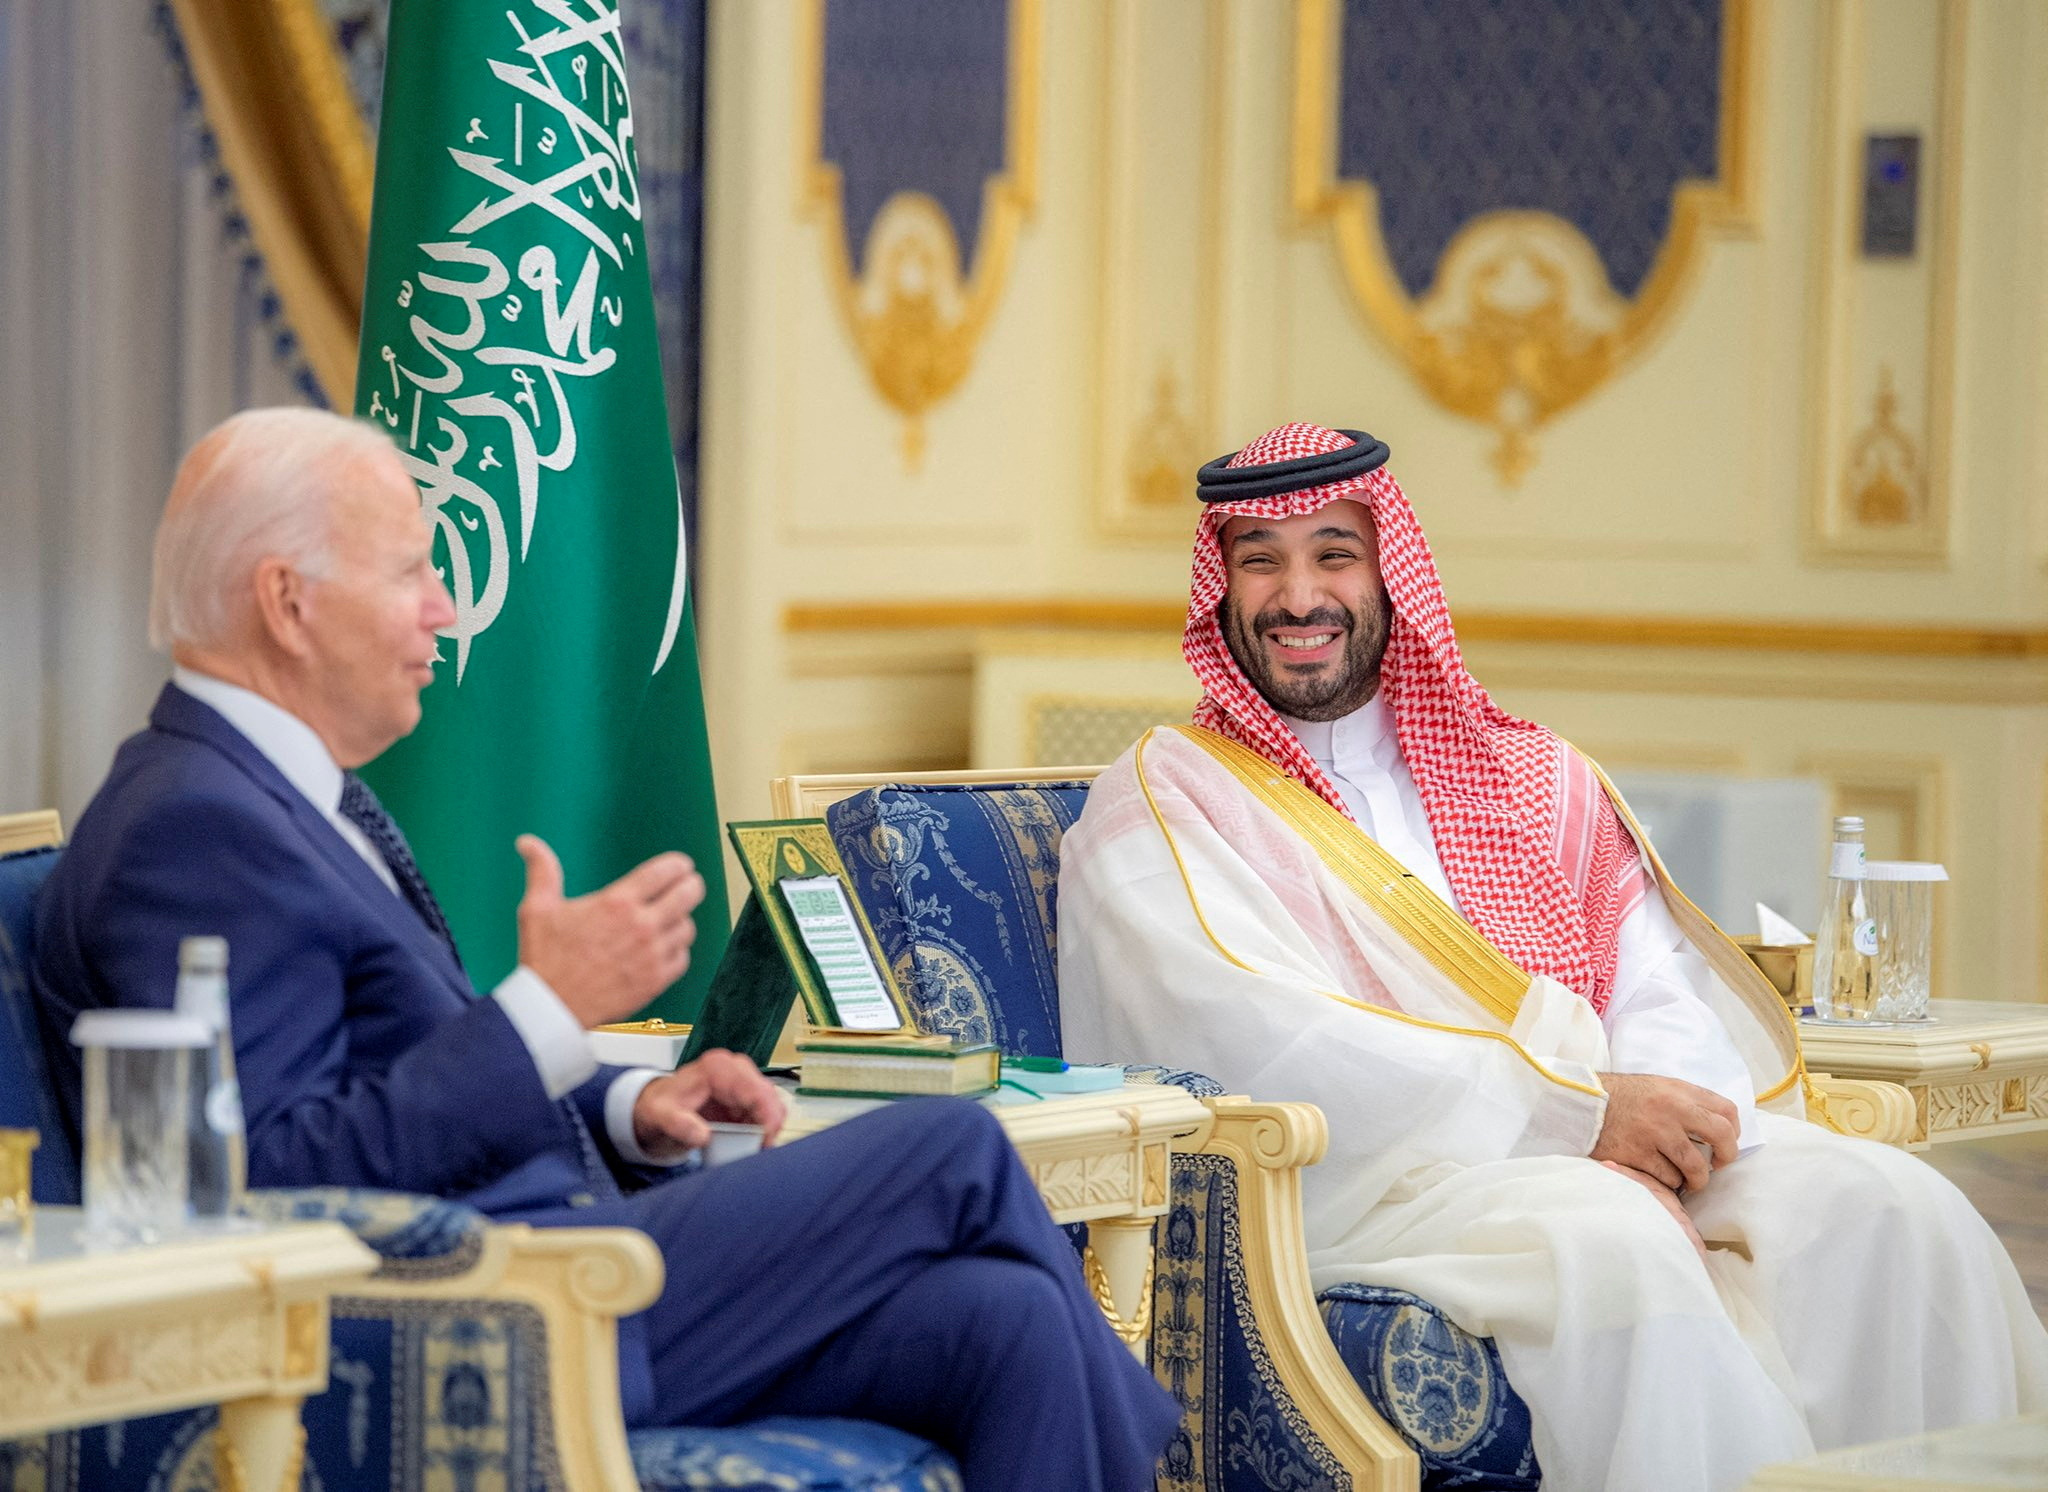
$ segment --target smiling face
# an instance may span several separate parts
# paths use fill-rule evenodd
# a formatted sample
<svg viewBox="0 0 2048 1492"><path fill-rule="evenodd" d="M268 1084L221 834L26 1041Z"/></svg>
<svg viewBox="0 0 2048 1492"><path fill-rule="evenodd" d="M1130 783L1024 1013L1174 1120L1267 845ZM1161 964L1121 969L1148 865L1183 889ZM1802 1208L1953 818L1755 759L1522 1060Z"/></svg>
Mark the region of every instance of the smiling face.
<svg viewBox="0 0 2048 1492"><path fill-rule="evenodd" d="M417 490L394 453L386 459L362 462L339 487L333 499L333 573L310 587L305 608L306 674L319 718L310 718L345 768L368 762L419 724L419 692L432 681L438 629L454 622L454 607L432 564L432 534L421 512Z"/></svg>
<svg viewBox="0 0 2048 1492"><path fill-rule="evenodd" d="M1281 519L1232 517L1220 531L1228 585L1220 616L1224 638L1244 674L1280 714L1319 722L1341 718L1368 702L1378 689L1380 665L1388 642L1391 614L1380 573L1375 530L1368 510L1358 502L1340 499L1310 514Z"/></svg>

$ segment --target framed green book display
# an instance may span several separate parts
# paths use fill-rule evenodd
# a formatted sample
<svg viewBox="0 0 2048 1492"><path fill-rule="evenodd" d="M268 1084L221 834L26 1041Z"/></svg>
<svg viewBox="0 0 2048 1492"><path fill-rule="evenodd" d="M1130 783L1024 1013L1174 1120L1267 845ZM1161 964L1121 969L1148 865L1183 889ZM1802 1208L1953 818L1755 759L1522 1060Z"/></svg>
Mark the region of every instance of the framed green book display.
<svg viewBox="0 0 2048 1492"><path fill-rule="evenodd" d="M698 1019L684 1061L714 1047L744 1052L766 1066L794 1002L801 1000L806 1024L813 1029L915 1034L918 1029L877 941L823 819L730 822L728 832L751 889Z"/></svg>

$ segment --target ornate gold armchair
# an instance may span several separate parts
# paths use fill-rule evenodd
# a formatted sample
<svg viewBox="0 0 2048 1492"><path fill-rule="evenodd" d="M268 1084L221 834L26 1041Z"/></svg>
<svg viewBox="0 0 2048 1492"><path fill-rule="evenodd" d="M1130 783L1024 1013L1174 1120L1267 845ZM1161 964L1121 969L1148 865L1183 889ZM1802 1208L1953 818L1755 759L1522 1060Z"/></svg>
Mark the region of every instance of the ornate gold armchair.
<svg viewBox="0 0 2048 1492"><path fill-rule="evenodd" d="M1174 1159L1171 1208L1154 1232L1149 1322L1119 1323L1147 1340L1153 1370L1186 1407L1182 1432L1160 1466L1162 1490L1313 1486L1396 1489L1438 1484L1511 1488L1537 1485L1526 1408L1506 1380L1491 1343L1462 1332L1430 1304L1404 1292L1340 1286L1317 1300L1309 1282L1300 1210L1300 1168L1322 1157L1327 1133L1315 1106L1229 1098L1202 1075L1134 1065L1129 1078L1178 1083L1205 1097L1216 1119L1205 1139ZM1055 908L1059 845L1098 769L1058 769L786 777L770 784L777 817L824 817L898 979L923 1025L1035 1055L1059 1054ZM1912 1114L1904 1089L1815 1079L1837 1127L1900 1144Z"/></svg>

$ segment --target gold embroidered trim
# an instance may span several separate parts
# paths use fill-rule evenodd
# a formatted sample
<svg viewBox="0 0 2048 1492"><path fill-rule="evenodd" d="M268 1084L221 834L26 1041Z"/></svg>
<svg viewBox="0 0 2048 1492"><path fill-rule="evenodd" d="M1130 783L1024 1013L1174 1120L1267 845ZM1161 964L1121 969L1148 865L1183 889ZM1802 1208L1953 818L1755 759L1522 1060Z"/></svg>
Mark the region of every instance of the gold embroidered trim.
<svg viewBox="0 0 2048 1492"><path fill-rule="evenodd" d="M1505 1024L1512 1026L1531 978L1475 930L1460 914L1328 802L1256 753L1214 732L1193 726L1174 728L1226 767L1306 840L1328 867L1440 971Z"/></svg>
<svg viewBox="0 0 2048 1492"><path fill-rule="evenodd" d="M1502 1032L1458 1026L1432 1021L1363 1001L1332 991L1311 987L1313 993L1357 1010L1420 1028L1461 1036L1481 1038L1505 1044L1522 1060L1546 1080L1568 1089L1602 1099L1606 1097L1605 1090L1597 1086L1580 1083L1554 1073L1515 1039ZM1255 975L1263 975L1264 971L1257 969L1232 952L1217 936L1203 912L1189 872L1170 829L1158 806L1145 774L1144 761L1145 748L1159 728L1147 732L1137 744L1134 760L1134 768L1142 792L1158 827L1173 857L1194 914L1205 935L1221 957L1235 967ZM1376 912L1384 916L1400 935L1428 957L1428 950L1418 938L1418 930L1414 930L1395 919L1408 914L1405 908L1392 912L1385 910L1379 898L1368 897ZM1222 738L1193 727L1163 727L1177 730L1193 739L1208 736L1226 746L1235 746ZM1418 885L1419 889L1439 906L1443 906L1442 900ZM1442 970L1463 988L1467 988L1455 973L1446 969ZM1370 845L1371 841L1351 825L1358 840ZM1462 919L1457 919L1472 937L1478 937ZM1327 809L1327 805L1310 792L1309 797ZM1226 766L1231 765L1223 756L1212 752ZM1444 911L1454 918L1456 914L1446 907ZM1432 956L1431 964L1443 968ZM1270 763L1265 763L1269 773L1273 770ZM1264 760L1246 751L1259 762ZM1375 844L1373 849L1385 857ZM1488 949L1501 957L1489 944Z"/></svg>

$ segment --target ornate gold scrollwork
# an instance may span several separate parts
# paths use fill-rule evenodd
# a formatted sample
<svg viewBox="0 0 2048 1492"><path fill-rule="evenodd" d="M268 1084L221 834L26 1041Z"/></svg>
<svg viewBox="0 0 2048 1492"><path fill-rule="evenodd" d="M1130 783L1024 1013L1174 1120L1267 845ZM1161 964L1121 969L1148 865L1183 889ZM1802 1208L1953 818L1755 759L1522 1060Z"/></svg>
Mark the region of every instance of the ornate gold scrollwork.
<svg viewBox="0 0 2048 1492"><path fill-rule="evenodd" d="M1888 364L1881 367L1872 421L1858 434L1852 446L1845 479L1845 495L1849 516L1857 525L1872 528L1897 528L1916 522L1925 510L1926 484L1918 447L1897 421L1898 401L1894 391L1892 370Z"/></svg>
<svg viewBox="0 0 2048 1492"><path fill-rule="evenodd" d="M1611 379L1667 319L1696 270L1709 229L1746 222L1749 0L1725 0L1718 177L1684 181L1674 190L1668 231L1649 274L1632 299L1616 294L1597 251L1577 227L1548 212L1502 210L1474 217L1446 245L1427 295L1412 299L1394 269L1380 227L1379 191L1369 182L1336 178L1337 0L1298 0L1292 176L1295 209L1302 223L1330 222L1348 284L1367 319L1438 403L1499 433L1491 460L1506 485L1516 485L1536 458L1535 431Z"/></svg>
<svg viewBox="0 0 2048 1492"><path fill-rule="evenodd" d="M820 222L832 290L876 391L904 417L903 449L906 465L914 470L923 459L925 414L960 386L1004 286L1021 224L1035 206L1040 29L1039 0L1010 0L1005 170L985 181L978 244L972 265L963 265L955 227L939 203L923 191L898 191L883 204L868 233L858 265L847 250L841 170L823 156L825 0L810 0L802 55L801 97L810 116L805 125L809 160L801 206Z"/></svg>
<svg viewBox="0 0 2048 1492"><path fill-rule="evenodd" d="M1138 1301L1130 1320L1124 1319L1117 1309L1107 1274L1092 1245L1083 1248L1082 1260L1085 1280L1092 1295L1115 1334L1128 1345L1134 1345L1148 1337L1151 1328L1156 1261L1148 1257L1140 1285Z"/></svg>

